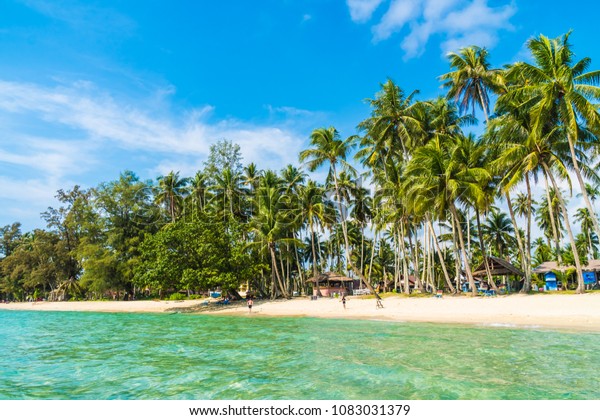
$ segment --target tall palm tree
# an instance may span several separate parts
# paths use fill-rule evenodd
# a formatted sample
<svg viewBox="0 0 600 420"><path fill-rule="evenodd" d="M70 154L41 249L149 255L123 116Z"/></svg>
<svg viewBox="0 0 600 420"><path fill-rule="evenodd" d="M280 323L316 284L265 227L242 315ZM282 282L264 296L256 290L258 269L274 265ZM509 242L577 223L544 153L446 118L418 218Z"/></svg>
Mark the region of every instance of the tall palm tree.
<svg viewBox="0 0 600 420"><path fill-rule="evenodd" d="M272 277L271 290L271 297L276 297L280 294L287 299L289 296L287 289L282 282L282 278L278 266L276 253L279 246L286 243L296 243L299 242L287 236L288 230L293 221L287 201L287 197L283 193L282 188L270 186L260 186L256 192L254 206L257 212L256 216L251 220L251 231L256 235L257 241L254 242L255 245L262 245L268 252L271 262L271 273Z"/></svg>
<svg viewBox="0 0 600 420"><path fill-rule="evenodd" d="M534 131L541 133L548 124L559 124L567 140L574 172L587 208L591 215L595 232L600 237L600 226L586 190L582 172L589 176L598 177L595 173L588 171L581 167L582 154L577 149L588 148L597 143L597 137L588 131L582 132L582 124L595 131L600 125L600 117L597 104L591 101L600 99L600 71L587 71L591 63L591 59L587 57L575 62L569 39L570 33L551 39L543 35L532 39L528 43L528 47L534 59L535 64L517 63L512 71L519 72L529 81L528 85L515 89L514 95L527 95L526 100L530 105Z"/></svg>
<svg viewBox="0 0 600 420"><path fill-rule="evenodd" d="M361 148L356 156L367 168L379 167L385 170L386 166L392 157L408 158L409 151L414 145L415 133L421 130L421 124L415 117L415 104L412 99L419 91L414 91L406 97L403 90L389 79L381 86L381 90L374 99L369 99L368 102L371 107L371 116L359 124L358 129L365 134L361 140Z"/></svg>
<svg viewBox="0 0 600 420"><path fill-rule="evenodd" d="M598 240L598 236L594 235L593 228L593 223L591 217L587 208L578 208L573 219L580 224L582 238L583 238L586 245L586 249L589 259L595 259L595 246Z"/></svg>
<svg viewBox="0 0 600 420"><path fill-rule="evenodd" d="M513 225L507 214L493 209L489 214L482 228L484 237L490 244L495 251L497 256L501 258L505 258L507 251L515 244L515 230Z"/></svg>
<svg viewBox="0 0 600 420"><path fill-rule="evenodd" d="M204 211L208 200L208 193L209 189L207 181L207 177L202 171L198 171L195 175L190 181L190 196L192 204L194 210Z"/></svg>
<svg viewBox="0 0 600 420"><path fill-rule="evenodd" d="M309 180L307 184L301 187L298 196L298 205L299 215L302 221L308 224L310 236L312 261L313 277L317 278L318 274L317 253L314 241L319 239L316 235L315 227L325 222L327 207L327 203L324 194L324 189L318 185L315 181ZM317 281L316 287L317 293L320 294L319 286Z"/></svg>
<svg viewBox="0 0 600 420"><path fill-rule="evenodd" d="M453 71L440 76L440 80L444 82L444 87L449 88L447 98L455 101L459 106L461 112L466 113L470 107L474 115L475 105L481 108L487 122L489 119L489 106L490 104L489 93L498 89L501 83L501 74L498 70L490 68L488 49L473 46L461 48L458 53L452 52L448 54L448 58Z"/></svg>
<svg viewBox="0 0 600 420"><path fill-rule="evenodd" d="M172 170L168 175L158 177L158 193L155 199L157 203L165 205L172 222L175 222L181 210L183 202L183 198L186 191L185 187L189 180L188 178L179 178L179 172L175 173Z"/></svg>
<svg viewBox="0 0 600 420"><path fill-rule="evenodd" d="M213 192L212 200L218 213L224 221L234 218L243 218L243 201L246 194L246 190L242 185L242 175L228 168L224 168L220 173L215 174L215 185L212 186Z"/></svg>

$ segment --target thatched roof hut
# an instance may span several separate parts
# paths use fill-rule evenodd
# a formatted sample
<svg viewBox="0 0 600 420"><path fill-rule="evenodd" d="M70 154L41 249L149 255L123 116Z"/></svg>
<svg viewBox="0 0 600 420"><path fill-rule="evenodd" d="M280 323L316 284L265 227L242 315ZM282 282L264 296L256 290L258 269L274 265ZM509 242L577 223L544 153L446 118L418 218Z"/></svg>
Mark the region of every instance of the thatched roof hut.
<svg viewBox="0 0 600 420"><path fill-rule="evenodd" d="M343 283L355 281L351 278L338 273L330 272L322 273L316 276L317 277L312 277L306 280L307 282L312 283L316 283L318 279L318 283L326 283L341 282Z"/></svg>
<svg viewBox="0 0 600 420"><path fill-rule="evenodd" d="M564 265L559 267L557 261L546 261L541 264L533 269L532 272L538 274L543 274L551 272L564 272L568 270L575 270L575 266L566 266ZM582 266L582 271L587 271L600 272L600 260L595 260L593 259L588 261L588 265Z"/></svg>
<svg viewBox="0 0 600 420"><path fill-rule="evenodd" d="M316 284L318 282L320 291L322 296L332 296L335 294L346 294L352 292L354 280L352 278L333 272L326 272L310 278L306 280L309 283L314 283L313 291L313 295L318 295Z"/></svg>
<svg viewBox="0 0 600 420"><path fill-rule="evenodd" d="M486 257L491 274L493 276L513 275L514 276L523 277L524 273L516 267L509 262L503 259L497 257L491 256ZM485 263L483 262L472 272L473 276L485 276L486 272Z"/></svg>

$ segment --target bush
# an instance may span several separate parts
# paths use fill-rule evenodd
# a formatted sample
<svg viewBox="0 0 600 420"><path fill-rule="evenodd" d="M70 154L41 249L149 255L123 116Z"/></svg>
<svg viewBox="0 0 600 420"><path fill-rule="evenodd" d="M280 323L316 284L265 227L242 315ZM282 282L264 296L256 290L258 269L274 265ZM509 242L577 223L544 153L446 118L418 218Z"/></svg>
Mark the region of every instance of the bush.
<svg viewBox="0 0 600 420"><path fill-rule="evenodd" d="M183 300L187 298L187 296L181 293L177 293L179 292L175 293L174 293L169 296L168 300Z"/></svg>
<svg viewBox="0 0 600 420"><path fill-rule="evenodd" d="M192 294L187 298L191 300L200 299L202 298L202 296L197 294Z"/></svg>

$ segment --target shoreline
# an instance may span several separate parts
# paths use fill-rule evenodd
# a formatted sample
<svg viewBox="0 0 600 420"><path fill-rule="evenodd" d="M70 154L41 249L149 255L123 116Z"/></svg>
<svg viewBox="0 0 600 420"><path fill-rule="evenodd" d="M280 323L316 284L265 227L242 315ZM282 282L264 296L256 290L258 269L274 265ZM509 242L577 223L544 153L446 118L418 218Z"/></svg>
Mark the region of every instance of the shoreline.
<svg viewBox="0 0 600 420"><path fill-rule="evenodd" d="M471 325L484 327L511 328L553 329L577 331L600 332L600 293L591 293L582 295L515 295L492 297L445 296L440 299L433 297L386 297L383 301L384 309L376 309L375 299L349 296L345 310L338 298L323 298L313 301L306 297L300 297L289 300L256 301L251 316L268 317L301 317L373 320L389 322L403 322ZM202 305L205 299L181 301L86 301L64 302L35 302L0 304L0 310L102 312L125 313L169 313L180 312L214 315L249 316L248 310L242 302L222 307L212 303L207 307Z"/></svg>

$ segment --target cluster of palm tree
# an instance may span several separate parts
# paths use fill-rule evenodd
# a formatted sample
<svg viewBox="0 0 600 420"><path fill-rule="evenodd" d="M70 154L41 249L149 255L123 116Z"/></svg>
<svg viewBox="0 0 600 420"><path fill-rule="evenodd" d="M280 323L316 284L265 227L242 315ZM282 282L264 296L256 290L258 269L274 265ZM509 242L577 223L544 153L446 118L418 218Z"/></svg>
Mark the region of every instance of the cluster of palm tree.
<svg viewBox="0 0 600 420"><path fill-rule="evenodd" d="M367 100L372 113L356 127L358 134L345 138L333 127L316 128L310 135L310 144L299 156L300 167L289 165L280 171L262 170L252 163L242 167L238 147L228 141L217 144L209 166L190 179L173 172L158 178L156 183L141 183L133 174L82 195L92 208L79 218L71 216L79 199L67 200L71 210L56 215L56 223L58 238L71 238L65 256L85 255L86 273L93 273L93 258L113 259L115 268L106 278L121 274L129 279L139 256L136 247L146 236L181 220L212 219L239 231L261 275L249 280L252 288L264 296L287 297L308 289L306 280L326 271L342 272L360 279L361 286L374 292L393 289L409 294L411 289L460 291L466 282L474 294L477 290L473 267L484 264L488 285L497 288L486 257L493 256L508 260L526 273L520 289L527 293L532 285L532 268L544 261L555 260L564 265L574 265L578 293L584 291L582 264L598 255L600 230L594 204L600 194L596 163L600 117L598 111L600 71L588 71L590 58L575 61L568 34L552 40L542 35L529 41L532 63L520 62L492 69L487 49L471 46L449 55L451 71L440 77L448 95L430 100L417 100L418 91L408 93L388 79L374 98ZM574 178L585 207L569 215L567 204ZM71 262L67 278L78 280L84 260ZM478 123L474 115L480 110L484 116L479 137L466 131ZM309 178L308 173L323 169L328 173L322 183ZM5 256L14 251L8 242L0 250ZM6 227L4 237L13 237L14 229ZM578 223L581 232L575 236L572 223ZM88 216L93 222L78 222ZM72 251L79 246L87 252Z"/></svg>
<svg viewBox="0 0 600 420"><path fill-rule="evenodd" d="M391 80L384 83L376 97L370 100L371 116L358 125L359 135L342 140L334 128L315 130L310 138L312 148L301 153L301 161L306 161L309 171L328 163L345 242L345 256L348 268L363 279L365 266L354 266L342 204L349 202L340 192L338 167L351 176L354 172L348 163L349 149L358 146L356 156L371 178L374 188L371 230L375 241L385 231L393 249L395 283L409 293L409 275L415 275L417 288L435 284L432 272L439 265L449 290L459 289L462 272L474 294L476 290L472 269L473 262L485 262L489 285L495 287L485 256L491 253L509 259L526 273L522 288L525 293L531 289L532 251L532 219L535 202L531 186L543 180L546 192L540 203L537 216L542 229L552 235L554 245L553 256L560 264L565 257L576 266L577 292L584 292L582 261L594 256L600 231L590 192L599 183L593 160L598 150L600 82L600 71L588 71L590 58L575 61L568 34L555 39L540 36L528 42L534 63L518 62L497 70L490 67L487 49L470 47L449 55L452 71L440 77L448 91L447 97L426 101L415 101L416 92L407 94ZM573 218L569 213L561 182L566 183L571 190L571 177L576 178L585 206ZM484 133L478 137L463 131L475 122L475 108L481 109L485 118ZM435 230L434 221L448 228L451 246L440 245L440 236ZM498 200L505 200L509 216L493 207ZM455 268L453 280L446 265L450 250ZM572 220L580 222L581 232L579 239L573 235ZM560 249L564 229L569 246L567 250ZM525 218L525 233L519 227L517 216ZM478 238L477 248L472 246L472 238ZM423 235L422 243L418 243L417 232ZM487 215L486 224L481 223L481 215ZM477 224L471 229L471 214Z"/></svg>

